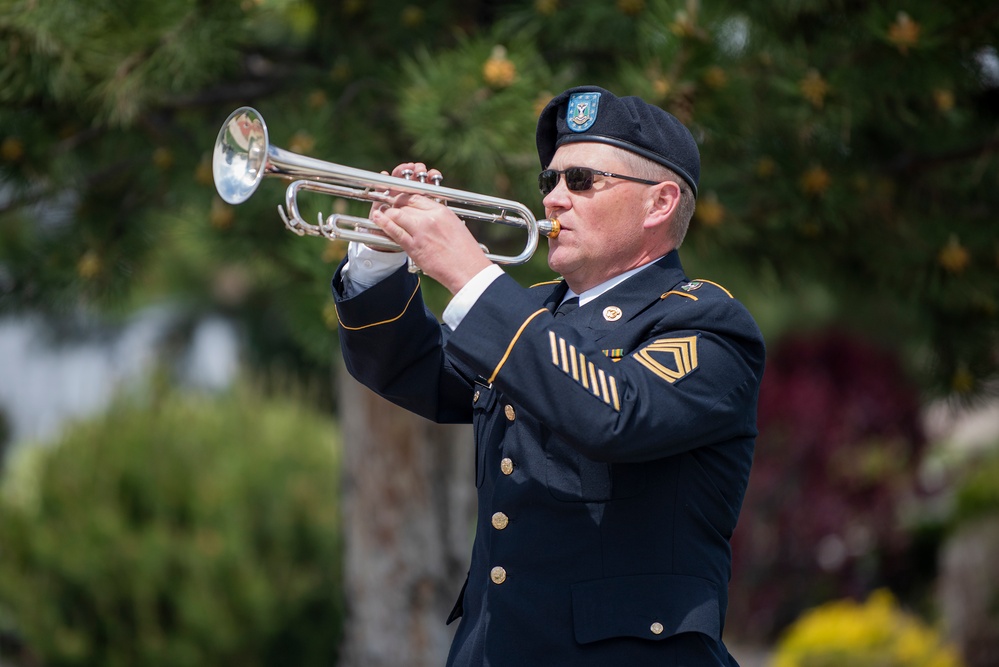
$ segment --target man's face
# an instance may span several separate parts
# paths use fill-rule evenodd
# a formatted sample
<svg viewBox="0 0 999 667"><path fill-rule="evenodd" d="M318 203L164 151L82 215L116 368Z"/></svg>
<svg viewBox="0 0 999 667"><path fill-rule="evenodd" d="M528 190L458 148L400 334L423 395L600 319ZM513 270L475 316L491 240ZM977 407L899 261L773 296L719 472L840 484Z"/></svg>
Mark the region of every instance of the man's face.
<svg viewBox="0 0 999 667"><path fill-rule="evenodd" d="M655 259L666 252L650 239L642 224L654 199L655 187L621 179L596 176L592 189L580 192L569 191L562 176L556 188L543 198L546 217L557 217L562 226L557 238L549 240L548 262L550 267L564 277L574 292L580 293L614 276ZM581 142L562 145L557 149L549 168L561 171L569 167L584 167L627 175L634 175L620 154L620 150L606 144Z"/></svg>

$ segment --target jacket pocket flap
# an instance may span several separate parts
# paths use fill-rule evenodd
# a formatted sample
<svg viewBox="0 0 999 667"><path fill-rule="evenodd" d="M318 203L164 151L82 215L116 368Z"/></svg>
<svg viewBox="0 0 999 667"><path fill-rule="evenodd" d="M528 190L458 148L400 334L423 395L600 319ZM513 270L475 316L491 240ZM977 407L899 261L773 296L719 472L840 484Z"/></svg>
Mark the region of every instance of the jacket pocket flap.
<svg viewBox="0 0 999 667"><path fill-rule="evenodd" d="M582 644L615 637L635 637L660 640L685 632L700 632L716 640L721 640L721 618L717 589L714 583L702 578L680 575L653 574L611 578L577 583L572 586L573 614L576 640Z"/></svg>

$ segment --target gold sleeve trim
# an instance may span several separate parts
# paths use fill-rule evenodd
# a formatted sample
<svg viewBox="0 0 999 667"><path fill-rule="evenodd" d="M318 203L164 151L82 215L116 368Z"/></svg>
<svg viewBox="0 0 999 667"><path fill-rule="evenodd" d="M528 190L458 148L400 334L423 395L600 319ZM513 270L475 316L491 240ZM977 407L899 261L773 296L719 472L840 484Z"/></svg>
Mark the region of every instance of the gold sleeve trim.
<svg viewBox="0 0 999 667"><path fill-rule="evenodd" d="M391 323L400 319L408 309L412 301L415 297L419 290L421 281L418 276L416 287L407 301L403 311L396 316L392 318L385 320L355 327L352 327L345 324L340 317L338 310L334 304L339 325L343 328L349 331L356 331Z"/></svg>
<svg viewBox="0 0 999 667"><path fill-rule="evenodd" d="M510 355L513 347L529 323L536 317L542 313L550 313L546 308L542 308L532 314L523 322L510 342L503 356L489 378L487 382L494 382L498 374Z"/></svg>

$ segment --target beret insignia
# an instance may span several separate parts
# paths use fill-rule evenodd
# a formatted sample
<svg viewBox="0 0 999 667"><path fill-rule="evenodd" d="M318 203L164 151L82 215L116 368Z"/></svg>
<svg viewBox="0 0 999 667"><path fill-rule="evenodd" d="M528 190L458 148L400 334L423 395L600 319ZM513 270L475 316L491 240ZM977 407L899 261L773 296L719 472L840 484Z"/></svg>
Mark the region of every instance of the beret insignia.
<svg viewBox="0 0 999 667"><path fill-rule="evenodd" d="M584 132L596 122L600 96L600 92L586 92L584 93L575 93L569 97L566 118L566 122L569 129L574 132Z"/></svg>

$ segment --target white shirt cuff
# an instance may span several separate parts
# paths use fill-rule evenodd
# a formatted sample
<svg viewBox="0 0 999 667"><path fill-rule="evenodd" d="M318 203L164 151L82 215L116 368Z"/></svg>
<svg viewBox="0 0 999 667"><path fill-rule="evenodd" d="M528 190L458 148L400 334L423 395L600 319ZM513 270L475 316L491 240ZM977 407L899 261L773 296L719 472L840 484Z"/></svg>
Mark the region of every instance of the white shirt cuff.
<svg viewBox="0 0 999 667"><path fill-rule="evenodd" d="M342 271L342 275L353 283L359 292L376 284L390 275L407 262L407 255L402 252L383 252L373 249L363 243L351 241L348 245L347 252L348 260Z"/></svg>
<svg viewBox="0 0 999 667"><path fill-rule="evenodd" d="M504 273L500 265L492 264L478 273L455 294L443 313L442 317L444 321L452 330L456 329L477 300L493 281Z"/></svg>

